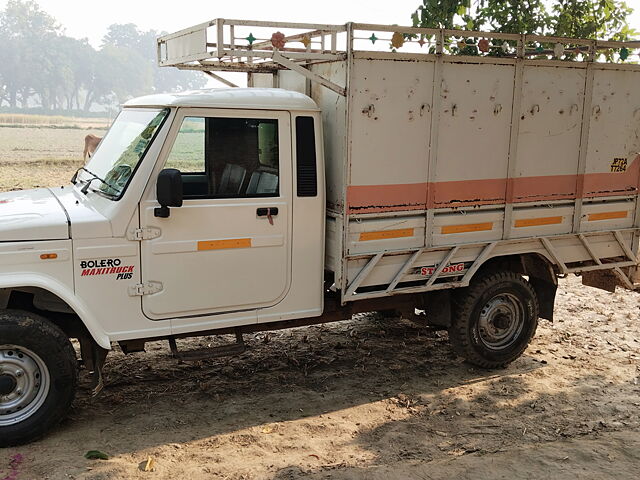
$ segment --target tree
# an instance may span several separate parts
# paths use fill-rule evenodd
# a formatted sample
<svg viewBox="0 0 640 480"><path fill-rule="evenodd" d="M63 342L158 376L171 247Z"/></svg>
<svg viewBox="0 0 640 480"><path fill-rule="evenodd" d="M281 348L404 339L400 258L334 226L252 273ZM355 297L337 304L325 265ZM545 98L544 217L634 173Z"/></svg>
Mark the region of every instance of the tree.
<svg viewBox="0 0 640 480"><path fill-rule="evenodd" d="M462 25L456 21L457 17L467 22L472 19L467 13L471 6L471 0L423 0L423 4L419 6L412 16L413 25L417 27L430 28L445 28L447 29L460 28ZM465 24L468 29L472 29L473 25Z"/></svg>
<svg viewBox="0 0 640 480"><path fill-rule="evenodd" d="M596 39L628 40L638 33L628 26L627 19L632 11L623 0L555 0L549 12L544 0L424 0L412 15L413 26L432 28L458 28L470 30L487 30L506 33L528 33Z"/></svg>
<svg viewBox="0 0 640 480"><path fill-rule="evenodd" d="M477 18L474 20L477 24L496 32L509 33L544 34L550 25L550 18L546 10L545 4L543 0L505 0L501 1L481 1L482 6L478 10Z"/></svg>
<svg viewBox="0 0 640 480"><path fill-rule="evenodd" d="M122 103L131 97L157 91L185 90L204 86L207 80L203 75L192 72L182 72L175 69L159 69L156 60L156 38L160 33L154 30L140 31L135 24L114 24L109 27L98 52L84 39L77 39L65 36L62 27L33 0L9 0L4 10L0 12L0 107L4 102L12 108L32 106L38 102L44 110L73 109L85 108L89 112L96 103L111 106L115 103Z"/></svg>
<svg viewBox="0 0 640 480"><path fill-rule="evenodd" d="M183 72L178 70L158 67L156 57L157 53L156 40L163 33L153 30L140 32L135 24L115 24L108 27L108 31L103 40L103 48L108 47L132 51L137 53L151 69L153 90L157 92L178 91L204 87L207 81L204 75L193 72Z"/></svg>
<svg viewBox="0 0 640 480"><path fill-rule="evenodd" d="M42 81L42 51L59 32L60 28L52 17L42 10L35 1L10 0L0 18L0 65L2 65L2 76L3 86L7 93L10 106L15 108L19 94L21 98L22 107L26 106L29 95Z"/></svg>
<svg viewBox="0 0 640 480"><path fill-rule="evenodd" d="M638 34L628 24L626 19L634 11L622 1L606 0L587 1L569 0L558 0L553 6L554 15L552 19L554 35L598 39L608 39L620 41L628 40Z"/></svg>

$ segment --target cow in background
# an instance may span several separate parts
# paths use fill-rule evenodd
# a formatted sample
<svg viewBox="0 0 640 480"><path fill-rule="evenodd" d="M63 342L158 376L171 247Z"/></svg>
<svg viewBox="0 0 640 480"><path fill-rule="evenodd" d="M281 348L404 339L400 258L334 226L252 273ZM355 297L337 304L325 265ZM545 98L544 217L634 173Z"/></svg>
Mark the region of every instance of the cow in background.
<svg viewBox="0 0 640 480"><path fill-rule="evenodd" d="M96 136L92 134L88 134L85 138L85 143L83 157L86 164L87 156L91 157L102 139L101 137Z"/></svg>

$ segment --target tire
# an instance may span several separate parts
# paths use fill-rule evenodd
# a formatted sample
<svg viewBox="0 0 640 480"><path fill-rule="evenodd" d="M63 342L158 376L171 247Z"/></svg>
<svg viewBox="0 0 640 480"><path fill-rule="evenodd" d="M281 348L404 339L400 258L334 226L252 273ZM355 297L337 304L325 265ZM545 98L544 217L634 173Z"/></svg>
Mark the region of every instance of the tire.
<svg viewBox="0 0 640 480"><path fill-rule="evenodd" d="M452 323L449 332L450 341L456 353L472 364L484 368L495 368L504 367L522 355L536 331L538 316L538 302L534 289L521 275L511 272L499 272L480 277L468 287L454 295Z"/></svg>
<svg viewBox="0 0 640 480"><path fill-rule="evenodd" d="M68 338L61 329L46 319L30 312L13 310L0 311L0 447L13 446L26 443L38 438L55 426L65 417L75 396L78 372L76 354Z"/></svg>

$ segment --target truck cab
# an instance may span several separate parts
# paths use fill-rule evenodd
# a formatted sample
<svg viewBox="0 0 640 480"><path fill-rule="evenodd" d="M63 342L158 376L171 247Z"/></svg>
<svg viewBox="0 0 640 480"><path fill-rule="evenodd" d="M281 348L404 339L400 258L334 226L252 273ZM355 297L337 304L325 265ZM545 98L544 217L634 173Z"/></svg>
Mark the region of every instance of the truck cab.
<svg viewBox="0 0 640 480"><path fill-rule="evenodd" d="M45 314L57 329L46 337L71 337L80 338L83 361L94 372L114 342L122 341L125 350L133 351L137 339L166 338L223 328L319 316L323 308L324 223L325 213L322 136L318 107L308 96L276 89L233 89L141 97L126 104L88 163L77 171L69 186L0 194L1 241L0 246L0 306L6 318L0 344L0 430L8 429L7 441L20 441L24 423L36 422L46 429L48 421L36 414L43 407L33 400L46 386L35 379L45 377L46 359L34 349L18 349L19 340L10 341L12 335L25 336L15 330L16 313ZM76 365L47 372L49 389L56 378ZM56 403L65 404L68 400L57 398ZM23 387L20 378L29 380Z"/></svg>
<svg viewBox="0 0 640 480"><path fill-rule="evenodd" d="M83 322L101 346L141 334L147 337L210 329L231 324L246 324L321 314L324 243L324 182L318 110L313 101L304 95L272 89L238 89L143 97L127 103L89 162L76 175L72 186L2 196L5 211L26 202L26 210L47 208L28 234L30 241L47 240L33 245L50 257L36 262L55 271L45 273L59 283L57 295L82 312ZM174 203L165 206L158 202L158 190L169 193ZM35 287L41 273L26 281L24 286ZM13 263L13 269L25 269L25 262Z"/></svg>

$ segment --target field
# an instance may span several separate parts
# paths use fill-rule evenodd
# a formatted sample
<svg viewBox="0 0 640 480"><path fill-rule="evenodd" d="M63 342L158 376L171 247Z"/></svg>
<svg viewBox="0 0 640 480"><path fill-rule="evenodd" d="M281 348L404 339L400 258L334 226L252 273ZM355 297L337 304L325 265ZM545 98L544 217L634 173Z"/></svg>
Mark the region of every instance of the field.
<svg viewBox="0 0 640 480"><path fill-rule="evenodd" d="M26 127L21 125L6 126L0 125L0 191L4 191L45 186L56 186L67 184L76 169L83 165L84 137L89 133L102 137L106 131L99 129Z"/></svg>
<svg viewBox="0 0 640 480"><path fill-rule="evenodd" d="M446 332L420 328L403 319L370 314L334 324L247 335L248 351L239 356L182 364L170 358L166 343L147 344L147 352L125 356L116 348L106 361L106 389L97 399L88 398L86 372L70 418L47 437L30 445L0 451L0 480L61 479L315 479L636 479L640 468L640 294L619 290L613 294L582 286L578 277L561 279L554 322L541 321L535 339L522 357L505 369L486 371L470 367L451 352ZM89 132L101 135L103 131L0 127L0 190L64 184L81 163L83 137ZM207 337L179 342L180 348L204 346L230 340ZM93 449L108 453L110 460L87 460L82 455ZM151 457L155 465L153 473L141 470Z"/></svg>

